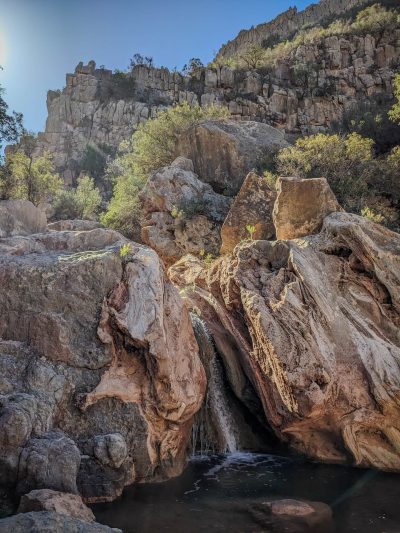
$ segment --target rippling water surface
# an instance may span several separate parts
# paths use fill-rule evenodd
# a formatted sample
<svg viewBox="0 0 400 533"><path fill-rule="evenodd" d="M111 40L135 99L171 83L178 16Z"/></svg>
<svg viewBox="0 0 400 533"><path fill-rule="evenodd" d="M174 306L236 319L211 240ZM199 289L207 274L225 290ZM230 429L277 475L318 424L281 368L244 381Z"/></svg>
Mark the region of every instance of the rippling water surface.
<svg viewBox="0 0 400 533"><path fill-rule="evenodd" d="M98 521L122 529L125 533L160 532L188 533L207 532L251 533L267 531L255 518L254 507L268 499L290 498L324 502L332 507L335 529L339 533L355 532L364 533L400 533L400 476L337 466L314 464L290 458L260 454L235 453L226 455L195 457L181 476L164 483L135 485L126 489L120 499L112 503L92 506Z"/></svg>

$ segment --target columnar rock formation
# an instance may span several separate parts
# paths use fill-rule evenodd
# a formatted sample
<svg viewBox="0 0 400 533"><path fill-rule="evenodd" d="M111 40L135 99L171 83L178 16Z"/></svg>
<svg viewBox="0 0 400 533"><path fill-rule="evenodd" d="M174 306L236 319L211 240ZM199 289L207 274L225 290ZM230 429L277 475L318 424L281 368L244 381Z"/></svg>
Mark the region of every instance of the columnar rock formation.
<svg viewBox="0 0 400 533"><path fill-rule="evenodd" d="M165 277L162 265L155 252L143 246L131 243L114 231L97 228L86 231L46 231L29 235L26 223L24 235L0 239L0 288L2 305L0 315L0 466L2 482L21 495L35 489L50 489L73 494L79 492L86 501L111 500L120 494L125 485L134 481L162 479L179 474L184 467L192 417L201 406L205 385L205 377L188 314L176 289ZM31 231L36 231L36 221L33 217Z"/></svg>

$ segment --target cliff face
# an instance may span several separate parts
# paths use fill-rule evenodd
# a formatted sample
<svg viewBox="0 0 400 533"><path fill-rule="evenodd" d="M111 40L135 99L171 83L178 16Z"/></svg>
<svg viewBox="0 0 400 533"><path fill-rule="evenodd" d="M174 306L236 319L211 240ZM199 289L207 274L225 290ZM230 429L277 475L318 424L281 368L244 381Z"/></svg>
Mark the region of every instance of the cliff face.
<svg viewBox="0 0 400 533"><path fill-rule="evenodd" d="M116 149L121 141L128 138L139 124L156 115L159 109L183 102L204 105L215 103L227 106L234 119L263 122L281 129L286 133L305 135L327 130L334 121L338 120L344 110L377 94L393 95L393 81L400 57L400 29L364 36L352 34L322 38L310 44L301 44L285 57L278 59L273 67L248 71L231 69L226 67L200 69L188 77L168 70L136 66L130 74L115 74L103 68L97 69L93 61L86 66L80 63L73 74L67 74L65 88L61 91L49 91L47 100L48 114L45 132L39 135L37 153L47 150L53 154L56 167L63 175L67 183L72 183L82 168L82 160L88 145L101 154L109 149ZM336 8L341 11L343 2L322 2L299 14L294 13L283 26L281 35L285 35L300 16L303 23L313 23L323 12L326 16ZM246 41L243 37L227 45L236 50ZM360 5L363 0L352 0L347 6L352 7ZM271 24L278 24L278 19Z"/></svg>
<svg viewBox="0 0 400 533"><path fill-rule="evenodd" d="M260 24L248 30L244 30L240 31L236 38L223 45L217 55L217 57L231 57L237 53L242 51L252 44L262 45L263 41L272 37L281 40L287 39L302 28L319 24L333 17L344 15L352 10L371 4L371 0L322 0L317 4L312 4L304 10L299 12L296 7L290 8L271 21L266 23Z"/></svg>

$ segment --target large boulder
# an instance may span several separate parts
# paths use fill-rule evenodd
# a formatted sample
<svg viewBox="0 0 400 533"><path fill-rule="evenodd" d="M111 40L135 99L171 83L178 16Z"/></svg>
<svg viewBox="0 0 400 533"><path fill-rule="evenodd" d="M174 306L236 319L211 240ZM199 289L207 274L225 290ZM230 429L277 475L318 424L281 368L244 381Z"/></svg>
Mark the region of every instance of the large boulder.
<svg viewBox="0 0 400 533"><path fill-rule="evenodd" d="M52 511L42 511L36 512L20 513L0 521L0 531L3 533L14 533L18 532L35 533L42 533L46 532L57 533L122 533L121 530L103 525L96 522L88 522L84 520Z"/></svg>
<svg viewBox="0 0 400 533"><path fill-rule="evenodd" d="M0 246L0 409L0 475L2 484L16 488L20 494L41 487L72 493L78 491L87 502L111 500L120 495L124 486L135 481L161 480L179 474L184 467L193 416L203 401L205 378L189 316L176 288L166 278L162 264L154 251L144 246L131 243L114 231L97 228L90 231L51 231L30 236L16 236L2 239Z"/></svg>
<svg viewBox="0 0 400 533"><path fill-rule="evenodd" d="M400 472L400 374L398 362L400 355L400 235L357 215L335 212L326 217L320 234L289 241L255 241L236 246L232 256L224 256L207 270L193 272L193 259L188 262L189 273L184 271L184 259L170 271L176 285L185 290L189 305L199 310L221 351L225 350L227 359L232 351L237 354L259 395L265 415L278 438L294 450L314 459L335 463L343 463Z"/></svg>
<svg viewBox="0 0 400 533"><path fill-rule="evenodd" d="M220 232L221 225L229 208L230 199L214 192L211 186L199 180L196 174L191 171L191 161L180 156L170 166L159 169L148 180L141 194L143 217L141 236L144 242L153 248L160 256L167 265L172 264L185 254L190 253L198 254L203 251L217 256L221 245Z"/></svg>
<svg viewBox="0 0 400 533"><path fill-rule="evenodd" d="M28 235L42 232L46 230L47 221L45 213L36 207L30 202L26 200L7 200L5 201L0 201L0 238L8 237L18 235Z"/></svg>
<svg viewBox="0 0 400 533"><path fill-rule="evenodd" d="M89 231L97 228L101 228L103 226L99 222L90 220L72 219L70 220L59 220L48 224L48 229L55 231Z"/></svg>
<svg viewBox="0 0 400 533"><path fill-rule="evenodd" d="M273 238L275 234L275 228L272 219L272 213L276 196L275 191L271 190L265 180L251 171L247 176L230 209L221 229L221 237L222 241L221 254L232 252L236 244L249 237L248 226L253 226L254 230L251 237L256 240L267 240Z"/></svg>
<svg viewBox="0 0 400 533"><path fill-rule="evenodd" d="M18 508L17 513L22 513L46 511L53 511L60 514L83 520L87 522L93 522L95 519L93 512L83 503L82 499L79 495L51 490L52 489L42 489L40 490L34 490L22 496Z"/></svg>
<svg viewBox="0 0 400 533"><path fill-rule="evenodd" d="M194 170L202 181L211 185L216 192L233 196L238 192L248 172L257 167L274 152L289 145L282 132L266 124L252 121L211 120L195 126L182 134L179 138L176 149L176 153L191 159L194 165Z"/></svg>
<svg viewBox="0 0 400 533"><path fill-rule="evenodd" d="M298 238L317 233L320 231L325 217L331 213L342 210L336 199L325 178L303 179L282 177L277 180L277 196L273 211L273 219L276 229L276 238L285 240Z"/></svg>

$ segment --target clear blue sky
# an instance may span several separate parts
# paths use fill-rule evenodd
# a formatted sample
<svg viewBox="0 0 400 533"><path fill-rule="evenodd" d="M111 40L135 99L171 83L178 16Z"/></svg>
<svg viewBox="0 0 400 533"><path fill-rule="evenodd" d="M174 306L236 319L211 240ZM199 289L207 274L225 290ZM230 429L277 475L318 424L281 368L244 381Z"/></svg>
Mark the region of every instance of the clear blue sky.
<svg viewBox="0 0 400 533"><path fill-rule="evenodd" d="M153 56L157 65L180 69L190 57L198 57L205 63L209 61L222 44L235 37L239 31L269 20L294 4L300 11L312 2L307 0L176 0L0 0L0 63L5 68L0 74L0 83L6 90L5 97L11 108L24 113L25 125L31 131L43 131L46 117L46 94L48 89L64 88L65 74L73 71L79 61L95 60L98 65L104 64L108 68L126 69L130 57L136 52Z"/></svg>

